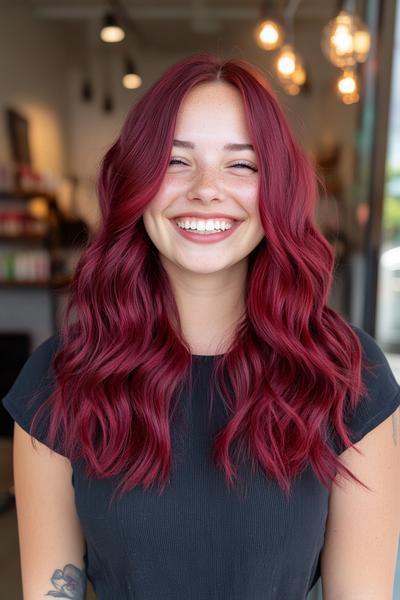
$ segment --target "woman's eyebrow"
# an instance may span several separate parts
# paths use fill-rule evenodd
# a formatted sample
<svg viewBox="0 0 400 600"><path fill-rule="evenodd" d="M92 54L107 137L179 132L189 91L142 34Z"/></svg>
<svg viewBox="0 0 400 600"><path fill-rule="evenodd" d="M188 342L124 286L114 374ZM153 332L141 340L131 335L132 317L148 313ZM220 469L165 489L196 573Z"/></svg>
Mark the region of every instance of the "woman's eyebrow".
<svg viewBox="0 0 400 600"><path fill-rule="evenodd" d="M254 148L252 144L244 143L229 143L224 145L223 150L230 150L234 151L241 150L250 150L254 151ZM194 149L195 147L194 143L187 141L179 140L175 139L173 142L173 146Z"/></svg>

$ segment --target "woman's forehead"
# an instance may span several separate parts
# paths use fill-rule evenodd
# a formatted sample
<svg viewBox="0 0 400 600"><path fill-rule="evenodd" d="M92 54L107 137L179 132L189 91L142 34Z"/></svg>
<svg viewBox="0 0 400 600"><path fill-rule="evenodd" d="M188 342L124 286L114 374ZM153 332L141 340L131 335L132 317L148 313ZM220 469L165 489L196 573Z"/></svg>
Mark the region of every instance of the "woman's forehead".
<svg viewBox="0 0 400 600"><path fill-rule="evenodd" d="M174 138L191 141L194 135L199 143L204 142L210 137L226 137L226 143L233 142L241 143L249 142L246 119L241 96L239 91L234 92L229 88L214 88L207 92L204 88L199 91L196 86L183 100L177 115Z"/></svg>
<svg viewBox="0 0 400 600"><path fill-rule="evenodd" d="M205 105L209 105L226 106L227 103L242 104L242 99L240 91L234 86L225 82L219 81L215 82L209 82L198 84L188 91L182 100L181 107L183 109L189 105L192 107L197 106L200 108Z"/></svg>

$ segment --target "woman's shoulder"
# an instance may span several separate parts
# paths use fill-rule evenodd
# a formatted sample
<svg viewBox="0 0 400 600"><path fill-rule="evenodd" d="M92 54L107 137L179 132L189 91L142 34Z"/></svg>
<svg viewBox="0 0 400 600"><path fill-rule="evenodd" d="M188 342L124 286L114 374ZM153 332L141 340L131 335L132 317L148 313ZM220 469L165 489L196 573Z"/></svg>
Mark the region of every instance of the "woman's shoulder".
<svg viewBox="0 0 400 600"><path fill-rule="evenodd" d="M57 350L59 342L59 334L57 333L43 340L33 351L20 370L13 384L1 401L3 406L12 418L28 433L34 416L38 410L54 389L55 377L53 366L53 358ZM34 437L46 444L45 437L47 432L49 411L42 411Z"/></svg>
<svg viewBox="0 0 400 600"><path fill-rule="evenodd" d="M353 443L360 441L363 437L393 413L400 406L400 385L391 365L384 351L376 339L360 327L348 322L358 338L362 349L362 378L366 392L360 399L356 407L352 408L349 404L346 405L344 418L346 424L350 429L350 437ZM345 449L339 441L339 453Z"/></svg>
<svg viewBox="0 0 400 600"><path fill-rule="evenodd" d="M391 365L383 349L376 339L361 328L351 323L348 323L356 334L361 344L363 356L363 378L369 392L373 394L379 393L389 397L399 393L399 383Z"/></svg>

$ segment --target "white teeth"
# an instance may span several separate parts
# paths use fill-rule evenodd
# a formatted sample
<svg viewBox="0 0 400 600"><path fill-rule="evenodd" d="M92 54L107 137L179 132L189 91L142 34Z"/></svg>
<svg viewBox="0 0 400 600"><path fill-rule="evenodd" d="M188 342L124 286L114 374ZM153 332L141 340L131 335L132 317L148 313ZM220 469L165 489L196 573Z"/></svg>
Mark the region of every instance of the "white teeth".
<svg viewBox="0 0 400 600"><path fill-rule="evenodd" d="M226 221L222 220L197 220L188 218L184 220L177 220L176 222L179 227L183 229L199 231L200 232L211 232L224 231L231 228L232 224Z"/></svg>

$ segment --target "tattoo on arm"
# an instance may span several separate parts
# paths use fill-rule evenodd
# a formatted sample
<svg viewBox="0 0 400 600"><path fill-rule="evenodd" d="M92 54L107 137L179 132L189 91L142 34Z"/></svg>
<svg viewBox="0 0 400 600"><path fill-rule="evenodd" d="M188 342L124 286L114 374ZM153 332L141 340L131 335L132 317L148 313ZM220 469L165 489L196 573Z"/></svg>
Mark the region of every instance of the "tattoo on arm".
<svg viewBox="0 0 400 600"><path fill-rule="evenodd" d="M398 445L400 442L399 436L400 434L400 408L396 409L392 416L393 436L393 440L395 445Z"/></svg>
<svg viewBox="0 0 400 600"><path fill-rule="evenodd" d="M63 569L56 569L51 577L51 581L55 589L49 591L44 595L60 598L64 598L76 600L84 600L86 591L86 577L85 570L79 568L72 564L68 563L64 567Z"/></svg>

